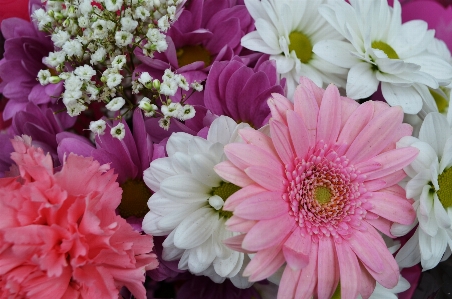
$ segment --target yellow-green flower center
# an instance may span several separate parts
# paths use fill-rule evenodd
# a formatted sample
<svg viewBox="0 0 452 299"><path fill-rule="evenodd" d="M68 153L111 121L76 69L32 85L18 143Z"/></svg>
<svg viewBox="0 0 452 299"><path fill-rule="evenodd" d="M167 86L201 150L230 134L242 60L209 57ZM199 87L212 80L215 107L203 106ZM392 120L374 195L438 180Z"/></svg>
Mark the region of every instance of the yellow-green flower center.
<svg viewBox="0 0 452 299"><path fill-rule="evenodd" d="M211 195L216 195L222 198L224 202L233 194L242 188L231 183L226 182L222 181L219 187L213 187L212 190ZM232 212L222 210L221 208L219 211L220 216L227 218L229 218L232 216Z"/></svg>
<svg viewBox="0 0 452 299"><path fill-rule="evenodd" d="M312 57L312 51L313 47L310 40L306 35L302 33L297 31L294 31L289 34L289 51L295 51L297 57L302 63L306 63L310 61Z"/></svg>
<svg viewBox="0 0 452 299"><path fill-rule="evenodd" d="M200 45L187 45L189 46L184 46L178 49L176 54L177 56L179 67L182 67L191 63L198 61L203 61L205 66L205 67L210 65L211 63L211 55L207 49Z"/></svg>
<svg viewBox="0 0 452 299"><path fill-rule="evenodd" d="M123 218L127 218L133 216L139 218L144 217L149 210L147 203L149 198L152 194L151 192L142 180L128 180L120 186L123 190L122 198L121 202L119 206L119 213Z"/></svg>
<svg viewBox="0 0 452 299"><path fill-rule="evenodd" d="M331 298L332 299L341 299L341 287L340 282L339 282L337 287Z"/></svg>
<svg viewBox="0 0 452 299"><path fill-rule="evenodd" d="M322 186L320 186L315 188L314 193L315 198L318 203L323 204L329 203L332 197L332 196L331 192L329 188Z"/></svg>
<svg viewBox="0 0 452 299"><path fill-rule="evenodd" d="M438 197L444 208L447 208L452 206L452 167L446 169L443 173L439 175L438 179L439 189L437 193Z"/></svg>
<svg viewBox="0 0 452 299"><path fill-rule="evenodd" d="M446 98L445 98L439 93L434 90L430 89L429 89L431 94L433 97L435 101L439 112L441 113L445 113L449 105L449 103Z"/></svg>
<svg viewBox="0 0 452 299"><path fill-rule="evenodd" d="M382 51L391 59L399 59L399 57L396 52L391 46L384 42L380 41L373 41L371 45L372 48L381 50Z"/></svg>

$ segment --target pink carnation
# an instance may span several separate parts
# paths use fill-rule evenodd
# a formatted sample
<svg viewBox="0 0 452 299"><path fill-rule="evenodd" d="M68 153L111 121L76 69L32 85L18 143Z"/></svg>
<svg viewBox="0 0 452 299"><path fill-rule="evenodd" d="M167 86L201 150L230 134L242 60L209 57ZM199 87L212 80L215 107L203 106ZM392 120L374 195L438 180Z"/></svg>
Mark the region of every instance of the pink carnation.
<svg viewBox="0 0 452 299"><path fill-rule="evenodd" d="M15 152L11 155L18 167L21 177L0 179L0 209L3 213L0 222L0 298L73 298L118 298L119 289L125 285L137 298L146 298L144 286L145 271L155 268L157 264L156 256L150 253L153 246L153 237L139 234L123 219L115 214L115 209L120 203L122 191L116 180L116 176L108 165L101 165L92 159L69 154L60 171L55 174L50 155L44 155L42 149L31 146L31 138L24 135L24 138L17 137L12 141Z"/></svg>
<svg viewBox="0 0 452 299"><path fill-rule="evenodd" d="M243 188L228 198L223 208L234 213L226 223L231 230L245 233L224 241L232 247L250 252L257 252L244 271L251 281L266 279L286 263L279 289L278 298L331 298L340 280L341 298L369 297L375 288L375 280L387 288L393 288L399 280L399 268L377 229L391 237L390 229L392 222L411 224L416 216L411 201L406 199L404 190L396 184L407 175L402 170L419 154L416 148L395 149L395 143L403 136L411 135L412 127L402 123L403 112L400 107L391 107L381 102L367 102L361 105L348 98L341 98L336 87L332 84L325 90L320 89L310 80L303 78L295 93L293 104L281 95L275 93L269 101L272 114L270 121L270 137L256 130L241 130L240 135L246 144L234 143L225 146L225 153L229 160L219 164L215 167L220 176Z"/></svg>

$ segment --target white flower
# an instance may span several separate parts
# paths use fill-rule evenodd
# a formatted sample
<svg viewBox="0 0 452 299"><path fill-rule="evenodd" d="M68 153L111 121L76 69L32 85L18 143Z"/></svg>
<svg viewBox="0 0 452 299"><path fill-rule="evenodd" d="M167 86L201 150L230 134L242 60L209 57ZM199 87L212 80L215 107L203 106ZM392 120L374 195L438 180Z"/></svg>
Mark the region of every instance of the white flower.
<svg viewBox="0 0 452 299"><path fill-rule="evenodd" d="M105 5L106 9L110 11L115 12L121 9L123 2L123 0L104 0Z"/></svg>
<svg viewBox="0 0 452 299"><path fill-rule="evenodd" d="M144 7L142 6L140 6L135 9L134 17L143 21L145 21L147 17L151 16L150 15L149 11Z"/></svg>
<svg viewBox="0 0 452 299"><path fill-rule="evenodd" d="M83 2L81 2L78 8L81 14L83 15L87 15L91 12L93 8L91 4L91 0L83 0Z"/></svg>
<svg viewBox="0 0 452 299"><path fill-rule="evenodd" d="M405 186L406 196L415 200L413 206L417 214L417 220L410 226L398 225L394 224L391 229L391 233L396 236L404 235L419 223L415 233L396 255L396 260L400 267L411 267L420 261L424 270L433 268L444 258L448 257L451 251L446 248L452 248L452 126L452 112L448 116L449 120L442 114L435 112L427 115L421 127L418 138L407 136L402 138L397 144L398 148L410 146L419 148L419 154L415 160L403 170L408 174L408 180Z"/></svg>
<svg viewBox="0 0 452 299"><path fill-rule="evenodd" d="M132 32L138 26L138 22L129 17L125 17L121 18L121 30L123 31Z"/></svg>
<svg viewBox="0 0 452 299"><path fill-rule="evenodd" d="M48 56L44 58L44 63L52 67L56 67L65 61L66 57L66 53L63 51L58 51L56 52L50 52Z"/></svg>
<svg viewBox="0 0 452 299"><path fill-rule="evenodd" d="M296 1L290 0L246 0L245 5L255 21L256 30L244 36L241 41L243 47L270 55L270 59L275 60L277 71L282 77L287 78L288 98L290 98L299 82L300 76L305 76L311 79L319 86L334 83L339 86L345 86L345 79L346 70L323 60L312 51L313 47L322 40L339 38L337 32L319 14L318 7L327 0Z"/></svg>
<svg viewBox="0 0 452 299"><path fill-rule="evenodd" d="M32 18L38 22L38 27L40 30L43 29L44 26L52 22L53 20L51 16L49 16L45 10L41 8L40 8L36 10L35 10L32 15Z"/></svg>
<svg viewBox="0 0 452 299"><path fill-rule="evenodd" d="M160 84L160 88L159 92L164 95L169 96L174 96L176 92L178 87L176 83L172 80L167 80Z"/></svg>
<svg viewBox="0 0 452 299"><path fill-rule="evenodd" d="M169 20L168 22L168 17L167 15L163 15L158 21L158 26L161 31L165 32L169 29L170 25Z"/></svg>
<svg viewBox="0 0 452 299"><path fill-rule="evenodd" d="M88 27L90 23L88 18L83 16L82 16L78 18L78 24L80 28L86 28Z"/></svg>
<svg viewBox="0 0 452 299"><path fill-rule="evenodd" d="M60 30L56 33L52 34L52 35L51 39L55 46L61 48L64 44L64 43L70 39L70 36L68 32L63 30Z"/></svg>
<svg viewBox="0 0 452 299"><path fill-rule="evenodd" d="M124 105L125 104L125 100L121 97L115 97L117 98L113 98L106 106L107 109L111 111L117 111L121 109Z"/></svg>
<svg viewBox="0 0 452 299"><path fill-rule="evenodd" d="M189 90L189 85L187 81L184 76L178 74L174 76L174 79L178 86L179 87L187 91Z"/></svg>
<svg viewBox="0 0 452 299"><path fill-rule="evenodd" d="M95 121L91 121L89 127L90 130L95 134L99 135L103 135L106 128L106 122L103 120L102 119Z"/></svg>
<svg viewBox="0 0 452 299"><path fill-rule="evenodd" d="M433 42L434 31L427 29L427 22L416 20L401 24L401 8L398 1L394 0L394 8L390 7L385 0L354 0L349 4L344 1L337 1L330 5L323 5L319 10L323 17L346 38L348 42L333 40L323 41L314 46L314 52L321 57L334 64L349 69L346 88L347 96L356 99L366 98L373 94L377 89L380 82L383 95L386 101L392 106L401 105L405 113L414 114L420 112L424 101L430 105L434 105L433 99L427 87L435 89L440 85L448 85L452 78L452 66L437 55L427 52L428 45Z"/></svg>
<svg viewBox="0 0 452 299"><path fill-rule="evenodd" d="M65 80L64 85L66 90L69 91L80 91L83 85L83 82L80 77L77 76L73 74L72 74Z"/></svg>
<svg viewBox="0 0 452 299"><path fill-rule="evenodd" d="M119 31L115 33L115 37L116 45L120 47L123 47L131 44L133 39L133 35L129 32L125 31Z"/></svg>
<svg viewBox="0 0 452 299"><path fill-rule="evenodd" d="M155 104L151 104L151 100L149 98L145 97L139 101L139 108L144 111L145 116L150 117L152 117L158 109L158 108Z"/></svg>
<svg viewBox="0 0 452 299"><path fill-rule="evenodd" d="M182 107L180 103L171 103L168 105L163 105L161 106L161 110L162 114L166 117L177 117L180 115Z"/></svg>
<svg viewBox="0 0 452 299"><path fill-rule="evenodd" d="M109 30L113 29L115 27L115 23L111 21L107 20L108 21L104 20L100 19L102 20L98 20L91 25L92 31L93 29L93 37L100 39L103 39L107 37L108 35Z"/></svg>
<svg viewBox="0 0 452 299"><path fill-rule="evenodd" d="M119 85L121 82L123 78L124 77L120 74L116 73L110 73L107 77L107 86L110 88L112 88Z"/></svg>
<svg viewBox="0 0 452 299"><path fill-rule="evenodd" d="M83 95L81 91L79 90L70 91L72 90L66 90L63 94L63 102L66 106L77 103L77 99L78 101L82 96Z"/></svg>
<svg viewBox="0 0 452 299"><path fill-rule="evenodd" d="M166 51L168 47L168 45L166 41L167 40L162 39L160 40L158 40L155 44L156 50L160 53Z"/></svg>
<svg viewBox="0 0 452 299"><path fill-rule="evenodd" d="M125 134L125 128L124 124L120 122L116 126L111 128L110 132L111 136L120 140L121 140L124 138Z"/></svg>
<svg viewBox="0 0 452 299"><path fill-rule="evenodd" d="M95 53L91 55L91 58L90 63L93 64L98 63L96 62L101 62L105 59L106 55L106 50L102 47L101 47L97 49Z"/></svg>
<svg viewBox="0 0 452 299"><path fill-rule="evenodd" d="M67 112L72 117L80 115L81 112L86 110L87 108L86 106L76 101L72 101L66 104Z"/></svg>
<svg viewBox="0 0 452 299"><path fill-rule="evenodd" d="M49 70L40 70L37 76L39 81L41 85L47 85L49 83L49 79L51 76L51 74Z"/></svg>
<svg viewBox="0 0 452 299"><path fill-rule="evenodd" d="M138 79L139 82L145 86L153 80L153 79L148 72L143 72Z"/></svg>
<svg viewBox="0 0 452 299"><path fill-rule="evenodd" d="M165 130L168 130L170 126L170 118L166 117L161 117L163 118L160 118L158 122L159 126Z"/></svg>
<svg viewBox="0 0 452 299"><path fill-rule="evenodd" d="M190 87L195 90L199 92L201 92L203 89L203 85L198 82L194 82L190 84Z"/></svg>
<svg viewBox="0 0 452 299"><path fill-rule="evenodd" d="M73 56L82 57L83 53L83 50L81 42L77 40L70 40L66 42L65 42L62 48L66 54L70 57Z"/></svg>
<svg viewBox="0 0 452 299"><path fill-rule="evenodd" d="M178 116L179 119L183 121L190 119L194 117L196 112L193 106L191 105L184 105L180 111L180 113Z"/></svg>
<svg viewBox="0 0 452 299"><path fill-rule="evenodd" d="M148 187L155 192L147 202L150 210L143 220L143 230L147 233L157 236L168 236L163 243L163 260L179 260L179 269L189 269L192 273L209 276L216 282L220 284L226 278L236 278L243 264L244 254L230 249L222 241L238 234L226 230L225 222L230 217L230 213L222 210L218 197L224 202L227 198L240 188L224 180L212 169L216 164L221 162L225 159L224 150L225 145L239 140L237 130L248 126L244 124L237 125L231 118L221 116L212 123L206 139L184 133L174 133L170 136L166 148L168 157L155 160L151 163L150 168L144 171L144 180ZM231 280L237 286L243 286L238 282L245 279L237 281Z"/></svg>
<svg viewBox="0 0 452 299"><path fill-rule="evenodd" d="M77 67L74 71L74 74L78 76L83 80L88 81L94 76L96 75L96 73L94 69L89 65L85 65Z"/></svg>
<svg viewBox="0 0 452 299"><path fill-rule="evenodd" d="M111 64L113 68L118 69L116 70L121 70L123 66L126 62L126 56L124 55L117 55L113 60Z"/></svg>

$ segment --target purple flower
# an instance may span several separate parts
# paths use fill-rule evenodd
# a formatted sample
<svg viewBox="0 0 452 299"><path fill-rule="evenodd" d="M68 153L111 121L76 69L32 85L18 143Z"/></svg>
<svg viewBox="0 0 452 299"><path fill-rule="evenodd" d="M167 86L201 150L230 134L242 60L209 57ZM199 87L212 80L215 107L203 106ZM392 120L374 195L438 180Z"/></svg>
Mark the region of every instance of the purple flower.
<svg viewBox="0 0 452 299"><path fill-rule="evenodd" d="M178 269L179 260L171 261L167 261L162 258L163 247L162 244L166 237L154 236L153 238L154 242L154 246L153 251L157 256L159 262L159 266L155 269L147 271L147 275L152 279L156 281L162 281L169 278L174 278L180 274L186 272L186 270L182 270Z"/></svg>
<svg viewBox="0 0 452 299"><path fill-rule="evenodd" d="M58 155L61 161L65 154L72 152L78 155L88 157L92 157L102 164L109 164L118 175L117 180L123 190L122 200L119 207L119 211L122 217L127 219L130 224L134 226L137 230L141 230L141 218L145 215L148 210L147 205L147 199L151 196L151 192L143 182L143 171L149 167L151 161L165 155L164 146L153 143L146 131L143 116L141 110L136 109L133 115L133 135L128 125L124 122L125 128L125 134L124 139L120 140L111 136L109 130L119 122L108 124L104 135L96 136L95 141L95 146L87 139L81 136L66 132L57 135L58 147Z"/></svg>
<svg viewBox="0 0 452 299"><path fill-rule="evenodd" d="M11 18L3 21L1 25L2 32L6 40L4 57L0 62L0 77L4 81L0 83L0 91L6 98L10 99L7 104L3 113L3 118L8 119L12 118L16 112L23 110L29 102L37 104L55 103L62 90L62 83L43 86L37 81L37 75L40 69L48 69L42 62L43 57L47 56L49 52L53 51L53 46L51 40L43 32L39 32L33 23L17 18Z"/></svg>
<svg viewBox="0 0 452 299"><path fill-rule="evenodd" d="M32 144L37 147L41 147L43 150L51 155L55 166L59 166L60 162L57 155L57 142L56 135L73 126L77 118L72 118L65 112L54 114L54 111L57 111L64 107L62 104L49 107L39 107L33 103L27 103L22 111L17 112L14 116L10 130L10 137L24 134L32 137Z"/></svg>
<svg viewBox="0 0 452 299"><path fill-rule="evenodd" d="M243 52L240 41L243 36L254 29L254 22L243 4L238 5L236 0L225 1L211 0L192 0L184 9L178 19L168 31L167 36L168 49L163 53L155 53L153 58L146 57L137 49L135 53L143 63L135 71L140 72L148 71L153 78L161 78L165 69L169 68L175 72L184 76L190 84L194 81L199 82L206 79L208 71L212 62L230 60L234 56L249 52ZM190 99L188 103L193 104L202 104L202 93L195 93Z"/></svg>
<svg viewBox="0 0 452 299"><path fill-rule="evenodd" d="M11 137L5 134L0 134L0 178L6 177L5 176L5 172L9 171L10 170L10 166L14 164L15 163L11 160L10 155L14 150L10 141Z"/></svg>
<svg viewBox="0 0 452 299"><path fill-rule="evenodd" d="M270 116L270 109L267 104L267 99L274 93L284 94L283 87L279 84L274 61L268 60L267 54L259 59L254 68L248 67L237 57L230 61L226 62L216 62L213 64L207 79L204 100L206 108L218 115L226 115L238 122L245 122L258 129L265 124Z"/></svg>

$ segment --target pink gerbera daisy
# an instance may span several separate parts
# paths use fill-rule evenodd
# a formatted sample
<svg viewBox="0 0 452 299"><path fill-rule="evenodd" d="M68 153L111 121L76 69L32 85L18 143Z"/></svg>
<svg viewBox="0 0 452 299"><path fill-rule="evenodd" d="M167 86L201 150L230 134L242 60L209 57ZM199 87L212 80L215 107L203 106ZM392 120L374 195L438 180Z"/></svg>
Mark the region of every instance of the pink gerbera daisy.
<svg viewBox="0 0 452 299"><path fill-rule="evenodd" d="M393 288L399 280L399 267L376 229L390 236L390 227L393 222L411 224L415 216L411 200L406 199L404 190L396 184L406 176L402 169L416 157L418 150L414 148L395 149L395 144L400 138L411 134L412 127L402 123L403 112L400 107L391 107L381 102L367 102L361 105L350 99L341 97L336 86L330 85L325 91L319 88L310 80L303 78L295 93L293 103L277 93L269 100L272 116L270 123L270 137L256 130L241 130L240 134L246 144L230 144L225 147L225 153L229 160L214 167L221 176L242 189L229 197L224 206L225 210L233 211L233 215L227 223L229 229L245 233L225 241L229 246L249 252L257 252L243 273L252 281L258 281L268 277L286 263L277 298L331 298L340 282L341 298L369 297L375 288L375 280L387 288Z"/></svg>

